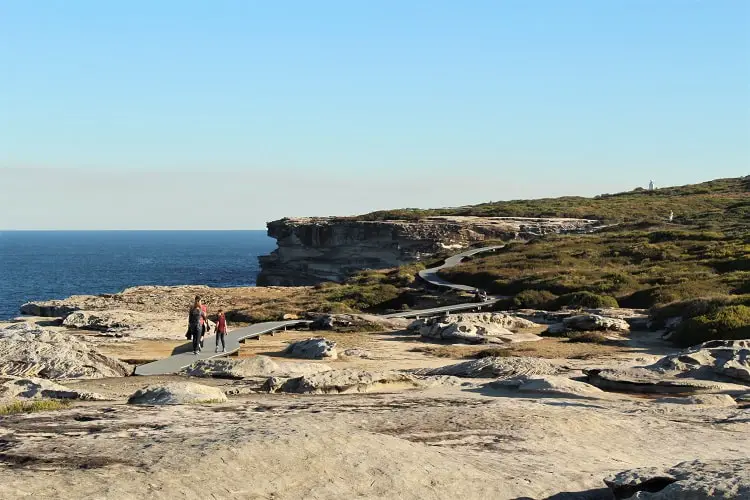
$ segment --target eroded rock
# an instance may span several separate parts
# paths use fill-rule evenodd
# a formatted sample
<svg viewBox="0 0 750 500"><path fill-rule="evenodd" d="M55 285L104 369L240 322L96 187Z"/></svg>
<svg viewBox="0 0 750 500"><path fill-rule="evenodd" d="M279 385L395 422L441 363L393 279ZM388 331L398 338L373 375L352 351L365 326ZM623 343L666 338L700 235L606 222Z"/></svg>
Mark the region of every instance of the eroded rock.
<svg viewBox="0 0 750 500"><path fill-rule="evenodd" d="M654 370L642 367L633 367L635 368L599 369L585 370L588 382L602 389L627 392L650 393L683 393L706 392L739 389L736 385L712 381L687 378L679 378L667 375Z"/></svg>
<svg viewBox="0 0 750 500"><path fill-rule="evenodd" d="M713 340L687 349L677 354L664 357L650 368L666 373L680 374L678 376L708 379L714 378L718 375L727 377L745 382L750 382L750 340Z"/></svg>
<svg viewBox="0 0 750 500"><path fill-rule="evenodd" d="M330 366L318 363L277 362L266 356L256 356L251 358L241 359L216 358L197 361L184 369L180 372L187 376L237 379L257 377L296 377L331 370Z"/></svg>
<svg viewBox="0 0 750 500"><path fill-rule="evenodd" d="M336 343L321 337L316 337L290 343L284 352L286 355L297 358L310 359L325 359L323 358L335 359L338 357L336 347Z"/></svg>
<svg viewBox="0 0 750 500"><path fill-rule="evenodd" d="M310 394L331 393L352 393L399 390L418 388L423 386L414 376L399 372L390 371L372 372L354 369L346 369L344 370L334 370L290 379L284 382L277 390L281 392ZM278 385L269 383L270 386Z"/></svg>
<svg viewBox="0 0 750 500"><path fill-rule="evenodd" d="M128 404L149 405L171 405L205 403L215 403L226 402L227 398L225 394L220 388L208 386L190 382L173 382L162 385L153 385L137 390L128 400Z"/></svg>
<svg viewBox="0 0 750 500"><path fill-rule="evenodd" d="M418 333L425 338L475 344L486 343L509 343L541 340L537 335L517 332L522 329L537 326L534 322L503 313L465 313L417 320L410 325L409 329Z"/></svg>
<svg viewBox="0 0 750 500"><path fill-rule="evenodd" d="M688 499L692 500L725 499L737 499L750 498L750 458L727 460L698 460L683 462L671 468L641 468L629 470L607 477L604 481L617 499L635 498L639 499L668 500Z"/></svg>
<svg viewBox="0 0 750 500"><path fill-rule="evenodd" d="M20 323L0 330L0 375L10 375L22 377L36 377L50 379L120 377L129 375L133 372L130 366L115 359L104 355L94 348L74 336L62 333L51 332L35 325Z"/></svg>
<svg viewBox="0 0 750 500"><path fill-rule="evenodd" d="M497 389L515 390L519 392L528 393L546 394L596 399L608 397L609 395L600 389L590 384L570 379L566 377L551 375L521 375L511 378L497 381L490 383L490 387Z"/></svg>
<svg viewBox="0 0 750 500"><path fill-rule="evenodd" d="M564 327L570 330L581 331L613 331L622 332L629 331L630 325L624 319L607 317L594 314L581 314L562 319L562 323Z"/></svg>
<svg viewBox="0 0 750 500"><path fill-rule="evenodd" d="M108 399L99 394L67 387L49 380L31 377L0 377L0 400L31 399L71 399L95 401Z"/></svg>
<svg viewBox="0 0 750 500"><path fill-rule="evenodd" d="M562 368L544 359L529 357L486 357L433 369L415 370L419 375L446 375L473 378L508 378L520 375L554 375L561 372Z"/></svg>

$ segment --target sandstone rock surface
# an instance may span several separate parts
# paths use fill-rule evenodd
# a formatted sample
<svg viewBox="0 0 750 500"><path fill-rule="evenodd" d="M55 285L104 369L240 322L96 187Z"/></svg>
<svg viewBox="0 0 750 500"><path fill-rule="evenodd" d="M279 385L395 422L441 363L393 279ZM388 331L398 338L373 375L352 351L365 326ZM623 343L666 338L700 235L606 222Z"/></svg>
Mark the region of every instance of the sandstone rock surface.
<svg viewBox="0 0 750 500"><path fill-rule="evenodd" d="M190 382L174 382L162 385L153 385L137 390L128 400L128 404L149 405L170 405L204 403L226 402L227 398L223 391L217 387L213 387Z"/></svg>
<svg viewBox="0 0 750 500"><path fill-rule="evenodd" d="M23 323L0 329L0 375L10 375L24 377L36 377L50 379L120 377L129 375L133 372L131 366L104 355L88 344L71 335L51 332L39 327Z"/></svg>
<svg viewBox="0 0 750 500"><path fill-rule="evenodd" d="M33 377L22 378L16 377L0 377L0 401L6 400L25 399L73 399L94 401L107 399L99 394L67 387L52 381Z"/></svg>
<svg viewBox="0 0 750 500"><path fill-rule="evenodd" d="M409 326L410 330L418 332L423 338L475 344L484 343L509 343L541 340L538 336L526 333L518 333L518 330L538 325L530 321L503 313L465 313L417 320Z"/></svg>
<svg viewBox="0 0 750 500"><path fill-rule="evenodd" d="M330 366L319 363L278 362L266 356L255 356L255 357L237 360L225 358L218 358L197 361L181 371L187 376L237 379L257 377L296 377L331 370Z"/></svg>
<svg viewBox="0 0 750 500"><path fill-rule="evenodd" d="M750 458L745 459L721 460L698 460L683 462L671 468L657 468L653 467L628 470L608 477L604 481L617 499L632 498L636 499L669 500L687 499L692 500L727 499L739 499L750 498Z"/></svg>
<svg viewBox="0 0 750 500"><path fill-rule="evenodd" d="M697 405L704 406L727 407L734 407L738 405L731 396L727 394L700 394L686 397L659 398L656 402L668 404Z"/></svg>
<svg viewBox="0 0 750 500"><path fill-rule="evenodd" d="M710 379L722 376L745 382L750 382L750 340L713 340L687 349L677 354L665 357L658 361L652 368L662 372L680 374L678 376Z"/></svg>
<svg viewBox="0 0 750 500"><path fill-rule="evenodd" d="M287 347L284 352L287 356L306 359L336 359L338 356L336 348L336 343L321 337L316 337L294 342Z"/></svg>
<svg viewBox="0 0 750 500"><path fill-rule="evenodd" d="M447 375L472 378L508 378L520 375L554 375L561 372L562 368L544 359L528 357L487 357L428 370L418 370L414 372L423 375Z"/></svg>
<svg viewBox="0 0 750 500"><path fill-rule="evenodd" d="M507 389L527 393L547 394L573 397L590 398L604 398L610 396L600 389L592 385L560 376L550 375L521 375L512 378L491 382L490 387L497 389Z"/></svg>
<svg viewBox="0 0 750 500"><path fill-rule="evenodd" d="M741 390L742 386L708 380L675 377L655 370L642 367L635 367L631 368L601 369L586 370L588 382L602 389L627 392L652 393L685 393Z"/></svg>
<svg viewBox="0 0 750 500"><path fill-rule="evenodd" d="M272 387L275 385L279 392L312 394L331 393L352 393L397 390L422 387L419 381L412 376L404 373L392 371L372 372L355 369L346 369L342 370L334 370L286 380L279 388L277 383L268 385Z"/></svg>

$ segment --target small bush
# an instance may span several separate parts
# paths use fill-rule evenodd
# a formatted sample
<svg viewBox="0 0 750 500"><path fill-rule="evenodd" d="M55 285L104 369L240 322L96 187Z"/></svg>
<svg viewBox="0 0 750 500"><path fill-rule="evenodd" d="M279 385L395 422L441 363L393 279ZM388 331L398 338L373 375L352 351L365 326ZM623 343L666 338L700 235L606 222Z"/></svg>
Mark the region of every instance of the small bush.
<svg viewBox="0 0 750 500"><path fill-rule="evenodd" d="M725 340L750 339L750 307L743 305L731 305L718 308L708 313L691 318L681 324L672 336L671 340L681 346L689 346L712 340Z"/></svg>
<svg viewBox="0 0 750 500"><path fill-rule="evenodd" d="M600 295L585 291L566 294L559 297L554 304L555 308L558 309L565 307L572 308L614 308L619 307L617 300L613 297L605 295Z"/></svg>
<svg viewBox="0 0 750 500"><path fill-rule="evenodd" d="M508 349L498 348L489 348L477 352L470 355L469 358L479 359L489 357L508 357L512 356L512 351Z"/></svg>
<svg viewBox="0 0 750 500"><path fill-rule="evenodd" d="M517 308L538 309L549 309L550 307L558 297L554 294L546 290L525 290L517 294L513 299L513 306Z"/></svg>
<svg viewBox="0 0 750 500"><path fill-rule="evenodd" d="M567 336L570 342L585 343L591 343L600 344L605 342L608 340L602 333L591 331L587 332L575 333L570 332Z"/></svg>
<svg viewBox="0 0 750 500"><path fill-rule="evenodd" d="M64 409L70 406L71 402L63 400L36 400L32 401L16 401L0 406L0 415L8 415L46 411Z"/></svg>

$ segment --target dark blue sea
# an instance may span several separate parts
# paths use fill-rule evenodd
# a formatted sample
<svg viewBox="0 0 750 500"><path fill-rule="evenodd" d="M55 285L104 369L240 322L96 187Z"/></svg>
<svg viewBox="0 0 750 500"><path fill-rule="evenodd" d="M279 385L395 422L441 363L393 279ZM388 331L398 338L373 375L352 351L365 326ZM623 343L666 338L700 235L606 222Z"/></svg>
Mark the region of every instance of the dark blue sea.
<svg viewBox="0 0 750 500"><path fill-rule="evenodd" d="M7 319L19 315L19 307L27 301L65 298L74 294L90 294L115 293L127 287L141 285L166 285L199 284L217 287L254 286L259 270L257 257L272 252L276 242L262 231L1 231L0 236L0 319Z"/></svg>

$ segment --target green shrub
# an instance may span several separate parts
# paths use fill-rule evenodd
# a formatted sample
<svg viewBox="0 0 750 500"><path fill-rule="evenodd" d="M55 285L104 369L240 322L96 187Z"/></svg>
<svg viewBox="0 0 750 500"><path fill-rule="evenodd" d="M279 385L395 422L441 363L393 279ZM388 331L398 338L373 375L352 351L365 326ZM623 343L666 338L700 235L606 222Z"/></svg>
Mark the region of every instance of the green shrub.
<svg viewBox="0 0 750 500"><path fill-rule="evenodd" d="M566 335L569 338L569 342L586 343L594 343L599 344L604 343L608 340L602 333L593 331L587 332L572 332Z"/></svg>
<svg viewBox="0 0 750 500"><path fill-rule="evenodd" d="M524 290L516 295L513 299L513 306L517 308L540 309L549 309L558 297L554 294L546 290Z"/></svg>
<svg viewBox="0 0 750 500"><path fill-rule="evenodd" d="M750 339L750 307L743 305L731 305L718 308L705 314L693 317L681 323L670 340L682 346L689 346L716 339L730 340L735 339Z"/></svg>
<svg viewBox="0 0 750 500"><path fill-rule="evenodd" d="M353 309L364 310L373 308L379 306L383 307L385 304L393 301L401 295L401 290L395 286L390 284L370 285L365 285L347 284L333 289L327 293L325 297L327 302L336 302L341 303Z"/></svg>
<svg viewBox="0 0 750 500"><path fill-rule="evenodd" d="M475 359L479 359L489 357L508 357L512 356L512 351L508 349L498 348L490 348L479 351L468 356L467 357Z"/></svg>
<svg viewBox="0 0 750 500"><path fill-rule="evenodd" d="M619 307L617 300L613 297L605 295L600 295L585 291L566 294L559 297L554 304L557 309L564 307L573 308L602 308Z"/></svg>
<svg viewBox="0 0 750 500"><path fill-rule="evenodd" d="M675 317L680 317L686 320L699 316L713 314L721 308L726 306L737 305L741 305L750 306L750 295L740 295L736 296L722 295L724 296L702 297L670 303L663 306L652 308L650 312L651 319L655 328L663 328L668 320Z"/></svg>

